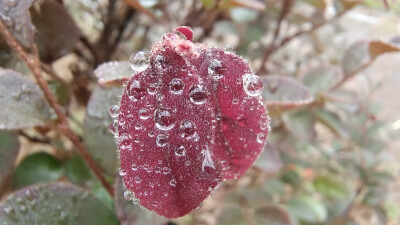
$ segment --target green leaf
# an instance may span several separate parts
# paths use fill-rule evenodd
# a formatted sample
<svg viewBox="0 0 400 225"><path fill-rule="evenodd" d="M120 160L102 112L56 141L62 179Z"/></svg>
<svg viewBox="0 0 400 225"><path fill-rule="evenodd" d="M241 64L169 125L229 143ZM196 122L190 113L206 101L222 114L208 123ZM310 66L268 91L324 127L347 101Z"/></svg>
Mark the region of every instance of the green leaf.
<svg viewBox="0 0 400 225"><path fill-rule="evenodd" d="M277 148L268 142L267 143L263 151L255 162L254 165L261 169L265 172L269 174L274 174L278 172L282 167L282 163L279 151Z"/></svg>
<svg viewBox="0 0 400 225"><path fill-rule="evenodd" d="M351 74L356 71L371 60L368 49L369 43L368 41L359 41L350 46L346 51L342 59L341 64L345 76Z"/></svg>
<svg viewBox="0 0 400 225"><path fill-rule="evenodd" d="M77 155L75 155L67 161L64 165L65 176L69 179L68 180L75 184L84 185L92 178L91 171L89 167L88 167L86 163L81 156Z"/></svg>
<svg viewBox="0 0 400 225"><path fill-rule="evenodd" d="M226 205L221 209L216 218L216 224L221 225L247 225L248 223L245 219L244 217L242 208L237 206L231 205Z"/></svg>
<svg viewBox="0 0 400 225"><path fill-rule="evenodd" d="M121 225L162 225L167 223L167 219L149 211L145 210L138 206L133 204L132 202L124 198L124 190L122 182L120 176L116 180L115 199L115 203L117 211L117 214L121 222Z"/></svg>
<svg viewBox="0 0 400 225"><path fill-rule="evenodd" d="M30 10L32 21L37 30L36 42L40 53L41 60L45 62L51 62L71 52L75 45L78 41L80 36L80 31L73 20L69 13L61 3L51 0L42 0Z"/></svg>
<svg viewBox="0 0 400 225"><path fill-rule="evenodd" d="M29 155L25 158L20 163L15 170L13 177L13 182L15 187L19 188L33 184L37 183L53 181L58 180L62 176L63 172L62 166L60 161L56 159L52 156L44 152L40 152Z"/></svg>
<svg viewBox="0 0 400 225"><path fill-rule="evenodd" d="M291 220L290 216L286 210L281 206L277 205L268 205L256 209L254 213L253 218L256 223L256 224L275 225L292 225L293 223Z"/></svg>
<svg viewBox="0 0 400 225"><path fill-rule="evenodd" d="M342 137L343 138L348 138L349 136L349 132L348 130L342 121L339 117L339 116L334 113L323 108L316 110L315 113L317 120L323 124L334 133Z"/></svg>
<svg viewBox="0 0 400 225"><path fill-rule="evenodd" d="M319 92L324 91L326 91L340 81L343 77L343 75L341 71L338 67L330 65L323 65L321 66L313 67L309 68L302 72L302 76L301 74L303 84L307 86L311 92L315 95Z"/></svg>
<svg viewBox="0 0 400 225"><path fill-rule="evenodd" d="M264 85L264 90L262 95L267 101L267 107L274 109L290 109L305 105L310 103L313 101L313 97L307 87L295 79L288 77L276 75L270 75L264 76L262 78Z"/></svg>
<svg viewBox="0 0 400 225"><path fill-rule="evenodd" d="M92 193L95 197L103 202L110 210L115 211L115 208L114 199L108 192L100 182L96 181L95 181L91 183L91 189Z"/></svg>
<svg viewBox="0 0 400 225"><path fill-rule="evenodd" d="M18 136L14 133L0 130L0 192L4 191L3 190L9 182L8 182L13 169L16 158L17 157L20 146L19 139L18 141Z"/></svg>
<svg viewBox="0 0 400 225"><path fill-rule="evenodd" d="M63 84L59 82L51 81L47 84L49 84L49 87L53 93L56 98L57 102L61 104L62 106L66 106L69 104L70 100L70 94L68 85Z"/></svg>
<svg viewBox="0 0 400 225"><path fill-rule="evenodd" d="M283 114L282 119L284 123L286 128L295 136L301 139L302 140L311 140L316 137L316 133L314 129L315 122L315 118L313 114L308 110L310 109L300 109L302 110L297 110L292 112L288 112Z"/></svg>
<svg viewBox="0 0 400 225"><path fill-rule="evenodd" d="M116 154L117 147L114 141L113 135L109 132L109 126L112 121L109 115L109 109L111 105L119 104L119 97L122 92L122 88L115 88L103 89L99 87L96 87L92 94L88 104L86 116L84 124L84 143L93 157L105 171L111 174L115 175L117 161Z"/></svg>
<svg viewBox="0 0 400 225"><path fill-rule="evenodd" d="M239 7L234 7L230 9L230 14L234 22L239 23L247 23L254 20L258 17L258 13L255 11L247 8Z"/></svg>
<svg viewBox="0 0 400 225"><path fill-rule="evenodd" d="M344 183L338 180L331 176L325 175L320 175L315 178L313 183L316 190L323 195L328 197L331 198L343 198L347 196L348 194L346 186Z"/></svg>
<svg viewBox="0 0 400 225"><path fill-rule="evenodd" d="M293 216L301 221L307 222L310 223L320 223L324 222L327 218L327 210L323 203L313 198L306 196L302 196L300 197L296 197L292 199L287 203L286 204L287 209Z"/></svg>
<svg viewBox="0 0 400 225"><path fill-rule="evenodd" d="M127 80L128 79L134 74L133 70L132 70L129 62L123 61L112 61L114 62L110 62L104 63L97 67L95 71L94 72L97 78L100 85L112 84L114 83L121 84L123 80Z"/></svg>
<svg viewBox="0 0 400 225"><path fill-rule="evenodd" d="M50 108L45 99L39 87L28 78L14 71L0 68L0 104L2 109L0 112L0 129L18 129L43 125L52 118L52 114Z"/></svg>
<svg viewBox="0 0 400 225"><path fill-rule="evenodd" d="M31 186L20 190L8 196L0 205L0 220L3 224L12 225L30 225L34 224L53 225L59 224L66 225L118 225L119 221L114 212L105 207L103 203L84 190L72 185L60 183L50 183L52 184L37 185Z"/></svg>

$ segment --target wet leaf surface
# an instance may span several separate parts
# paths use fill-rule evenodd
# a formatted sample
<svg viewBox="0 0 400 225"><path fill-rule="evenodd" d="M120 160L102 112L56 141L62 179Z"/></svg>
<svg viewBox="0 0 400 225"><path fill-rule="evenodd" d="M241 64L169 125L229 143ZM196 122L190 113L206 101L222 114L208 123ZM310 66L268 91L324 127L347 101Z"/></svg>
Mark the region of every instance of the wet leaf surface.
<svg viewBox="0 0 400 225"><path fill-rule="evenodd" d="M262 77L264 85L264 90L262 94L267 101L267 107L270 109L290 109L305 105L310 103L314 100L308 88L301 83L295 79L288 77L276 75L270 75Z"/></svg>
<svg viewBox="0 0 400 225"><path fill-rule="evenodd" d="M114 87L107 89L96 87L91 96L87 109L84 125L84 143L93 157L106 172L113 175L115 174L117 161L115 151L117 148L112 135L109 130L109 126L112 121L109 115L109 111L108 110L111 105L117 104L119 100L118 97L121 93L123 89Z"/></svg>
<svg viewBox="0 0 400 225"><path fill-rule="evenodd" d="M101 202L92 195L82 189L69 184L57 183L52 183L48 184L30 186L11 194L0 203L0 220L3 224L14 225L49 224L59 224L72 225L83 224L110 225L116 225L120 224L114 212L110 210Z"/></svg>
<svg viewBox="0 0 400 225"><path fill-rule="evenodd" d="M122 180L121 178L117 178L116 181L115 205L116 205L117 214L122 225L129 225L133 224L138 225L162 225L167 224L168 220L152 212L150 212L133 203L133 199L134 195L132 192L124 190Z"/></svg>
<svg viewBox="0 0 400 225"><path fill-rule="evenodd" d="M247 64L239 57L232 53L215 48L208 48L204 45L193 43L177 33L170 33L163 36L162 41L157 42L151 50L150 65L147 65L142 53L137 53L131 61L133 67L139 73L131 78L124 91L119 108L118 123L118 145L121 152L121 174L127 188L135 193L141 205L166 217L170 218L183 216L197 207L223 179L233 179L242 175L254 163L264 146L269 127L266 111L261 95L263 84L258 76L252 74Z"/></svg>
<svg viewBox="0 0 400 225"><path fill-rule="evenodd" d="M123 81L127 81L134 73L134 72L131 67L129 62L123 61L113 61L115 62L110 62L104 63L97 67L95 71L94 72L97 78L100 85L114 84L118 84L121 85Z"/></svg>
<svg viewBox="0 0 400 225"><path fill-rule="evenodd" d="M293 223L291 220L290 216L286 210L281 206L277 205L268 205L255 209L255 211L253 217L254 221L258 224L279 225L293 225Z"/></svg>
<svg viewBox="0 0 400 225"><path fill-rule="evenodd" d="M29 47L34 40L35 29L31 22L30 14L29 13L29 9L32 4L35 0L18 0L20 1L12 0L0 0L0 18L10 31L15 38L25 47Z"/></svg>
<svg viewBox="0 0 400 225"><path fill-rule="evenodd" d="M13 170L15 162L17 156L19 151L20 145L18 138L18 137L15 133L6 131L0 131L0 193L4 189L9 182L10 176Z"/></svg>
<svg viewBox="0 0 400 225"><path fill-rule="evenodd" d="M304 71L303 71L301 76L303 84L307 86L311 92L315 95L319 92L328 90L341 80L343 77L342 71L338 67L330 65L322 65L320 66L308 68Z"/></svg>
<svg viewBox="0 0 400 225"><path fill-rule="evenodd" d="M16 188L19 188L34 184L58 180L63 174L63 170L61 162L49 154L44 152L40 152L29 155L21 161L16 168L13 177L13 183Z"/></svg>
<svg viewBox="0 0 400 225"><path fill-rule="evenodd" d="M3 108L0 112L0 129L17 129L30 127L44 125L52 118L52 114L50 108L45 99L39 87L28 78L12 70L8 70L0 68L0 104Z"/></svg>

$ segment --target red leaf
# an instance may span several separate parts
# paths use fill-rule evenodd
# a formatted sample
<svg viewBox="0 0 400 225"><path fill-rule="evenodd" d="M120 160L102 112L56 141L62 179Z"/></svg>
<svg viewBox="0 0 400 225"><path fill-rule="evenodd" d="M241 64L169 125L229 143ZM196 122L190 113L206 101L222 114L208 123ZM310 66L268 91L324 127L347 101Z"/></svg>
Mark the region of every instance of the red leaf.
<svg viewBox="0 0 400 225"><path fill-rule="evenodd" d="M253 163L263 149L268 131L269 122L263 100L260 96L262 89L262 81L252 73L247 64L239 57L232 53L215 48L209 48L202 44L193 44L188 36L191 32L190 28L184 28L187 40L175 32L164 35L162 40L156 43L151 50L149 67L131 78L124 91L121 101L118 122L118 135L117 142L120 150L121 172L126 188L134 192L141 205L161 215L170 218L183 216L198 206L223 179L232 179L241 176Z"/></svg>

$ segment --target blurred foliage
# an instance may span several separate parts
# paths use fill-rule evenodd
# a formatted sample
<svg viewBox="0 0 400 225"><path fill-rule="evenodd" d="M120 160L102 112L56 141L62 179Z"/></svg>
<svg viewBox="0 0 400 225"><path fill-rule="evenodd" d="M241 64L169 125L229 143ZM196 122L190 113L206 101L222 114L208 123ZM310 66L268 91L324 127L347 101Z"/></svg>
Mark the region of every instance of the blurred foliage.
<svg viewBox="0 0 400 225"><path fill-rule="evenodd" d="M0 37L0 157L0 193L3 199L0 205L0 224L30 224L34 221L40 224L118 224L117 216L121 224L167 224L190 225L198 224L305 225L394 225L400 223L400 201L398 193L399 154L392 150L399 148L400 124L398 109L386 104L389 99L377 99L373 97L384 80L381 76L388 68L380 66L376 75L368 72L369 67L399 58L399 26L400 1L358 0L176 0L37 0L0 0L0 18L20 43L30 52L34 43L38 48L42 68L52 91L68 116L70 124L78 134L111 183L116 184L115 197L110 196L95 178L82 157L75 154L75 149L54 127L54 117L37 85L32 82L32 73ZM251 170L238 180L226 182L207 199L201 208L184 217L170 221L145 211L125 200L122 185L116 174L118 166L116 148L109 126L112 121L108 114L109 106L118 104L122 83L132 75L127 61L132 53L148 49L162 34L171 30L178 25L191 26L195 32L194 40L208 45L232 49L247 60L264 81L264 92L272 123L267 146ZM396 98L399 90L392 90L391 98ZM389 116L381 112L388 110L393 113Z"/></svg>

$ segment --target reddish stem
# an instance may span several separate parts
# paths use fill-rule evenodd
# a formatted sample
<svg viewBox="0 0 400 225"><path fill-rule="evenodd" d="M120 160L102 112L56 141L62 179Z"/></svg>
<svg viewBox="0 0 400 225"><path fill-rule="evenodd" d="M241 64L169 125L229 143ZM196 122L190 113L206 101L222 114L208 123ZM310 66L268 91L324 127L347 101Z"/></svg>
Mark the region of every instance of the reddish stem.
<svg viewBox="0 0 400 225"><path fill-rule="evenodd" d="M7 43L18 55L27 65L30 69L34 75L36 79L38 84L42 90L46 99L54 110L58 117L58 121L57 125L62 134L66 136L74 145L100 181L107 190L112 197L114 195L114 191L112 186L104 177L100 167L96 163L90 155L88 151L85 147L80 141L78 136L71 130L69 126L67 117L51 91L46 81L42 75L41 67L40 66L40 62L37 56L34 56L25 52L21 46L12 35L4 24L2 20L0 20L0 33L3 35L4 39ZM37 51L36 45L33 44L33 50Z"/></svg>

